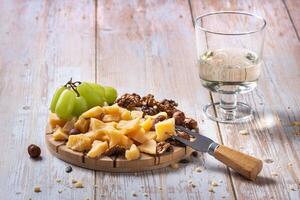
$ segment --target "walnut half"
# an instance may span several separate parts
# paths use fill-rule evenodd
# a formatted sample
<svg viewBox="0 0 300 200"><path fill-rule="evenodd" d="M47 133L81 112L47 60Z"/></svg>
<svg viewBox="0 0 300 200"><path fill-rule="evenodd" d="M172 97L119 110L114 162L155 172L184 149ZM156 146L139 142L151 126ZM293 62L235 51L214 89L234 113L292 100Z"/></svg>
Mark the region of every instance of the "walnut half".
<svg viewBox="0 0 300 200"><path fill-rule="evenodd" d="M161 142L157 143L156 151L158 155L161 155L165 152L171 151L173 148L170 143L166 142Z"/></svg>

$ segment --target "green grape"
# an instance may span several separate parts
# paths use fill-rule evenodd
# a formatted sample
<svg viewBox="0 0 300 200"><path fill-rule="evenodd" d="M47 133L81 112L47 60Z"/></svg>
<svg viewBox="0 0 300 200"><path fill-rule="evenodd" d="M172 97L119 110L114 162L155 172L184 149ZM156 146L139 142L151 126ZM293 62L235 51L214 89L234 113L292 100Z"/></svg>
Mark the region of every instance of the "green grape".
<svg viewBox="0 0 300 200"><path fill-rule="evenodd" d="M117 92L115 88L108 86L104 86L105 92L105 98L108 104L113 104L117 97Z"/></svg>
<svg viewBox="0 0 300 200"><path fill-rule="evenodd" d="M75 92L68 89L67 89L63 91L58 99L55 109L55 113L62 119L68 120L72 118L73 117L72 114L75 104L76 96Z"/></svg>
<svg viewBox="0 0 300 200"><path fill-rule="evenodd" d="M90 85L89 83L85 82L84 82L79 85L78 84L77 88L76 88L80 95L84 97L90 109L91 108L97 106L101 106L103 105L105 100L102 96L98 95L95 91Z"/></svg>
<svg viewBox="0 0 300 200"><path fill-rule="evenodd" d="M53 96L51 101L50 108L51 112L55 113L53 112L55 112L55 108L58 100L61 94L61 93L67 88L63 86L59 88L55 91L55 92Z"/></svg>
<svg viewBox="0 0 300 200"><path fill-rule="evenodd" d="M95 83L88 83L94 90L97 94L98 95L104 97L105 97L105 92L104 88L100 85Z"/></svg>
<svg viewBox="0 0 300 200"><path fill-rule="evenodd" d="M79 116L84 112L88 110L88 105L84 97L82 96L78 97L76 97L75 104L73 111L73 114L78 117Z"/></svg>

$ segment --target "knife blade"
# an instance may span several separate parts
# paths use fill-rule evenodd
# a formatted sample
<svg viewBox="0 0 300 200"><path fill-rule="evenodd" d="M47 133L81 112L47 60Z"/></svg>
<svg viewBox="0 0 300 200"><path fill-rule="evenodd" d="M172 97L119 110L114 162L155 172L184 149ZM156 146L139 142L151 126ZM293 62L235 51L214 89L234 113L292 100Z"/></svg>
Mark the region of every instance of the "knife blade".
<svg viewBox="0 0 300 200"><path fill-rule="evenodd" d="M188 140L178 136L174 134L173 138L186 145L189 146L195 150L202 152L207 152L214 157L229 167L233 169L246 178L254 181L261 170L262 170L263 164L261 160L233 149L217 143L211 139L196 132L181 126L175 126L176 131L181 131L186 133L192 137L192 139Z"/></svg>
<svg viewBox="0 0 300 200"><path fill-rule="evenodd" d="M211 139L205 136L201 135L197 132L191 131L191 130L181 126L177 126L174 128L178 131L182 131L194 137L195 138L191 141L190 141L178 136L173 136L175 139L191 147L195 150L202 152L207 152L212 155L213 155L214 150L220 145L216 143Z"/></svg>

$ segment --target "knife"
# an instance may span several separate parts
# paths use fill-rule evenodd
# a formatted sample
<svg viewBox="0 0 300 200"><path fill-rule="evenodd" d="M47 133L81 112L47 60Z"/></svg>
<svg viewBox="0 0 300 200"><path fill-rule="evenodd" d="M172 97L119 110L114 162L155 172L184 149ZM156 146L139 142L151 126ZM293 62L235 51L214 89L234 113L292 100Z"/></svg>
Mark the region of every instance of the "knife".
<svg viewBox="0 0 300 200"><path fill-rule="evenodd" d="M194 138L187 140L174 134L173 138L188 146L189 146L195 150L202 152L206 152L214 157L246 178L254 181L261 170L262 170L263 164L261 160L233 149L217 143L209 138L199 134L198 132L191 131L191 130L181 126L176 126L176 130L184 132L188 134Z"/></svg>

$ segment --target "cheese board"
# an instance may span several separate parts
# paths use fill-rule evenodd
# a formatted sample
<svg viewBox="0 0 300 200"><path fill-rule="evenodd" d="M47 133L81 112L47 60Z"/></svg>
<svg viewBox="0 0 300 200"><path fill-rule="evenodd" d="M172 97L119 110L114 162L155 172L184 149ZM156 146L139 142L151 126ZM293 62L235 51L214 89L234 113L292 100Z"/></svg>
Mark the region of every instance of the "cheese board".
<svg viewBox="0 0 300 200"><path fill-rule="evenodd" d="M62 141L55 141L52 136L53 131L48 125L46 128L45 142L49 151L56 157L68 163L81 167L94 170L112 172L134 172L152 170L166 167L183 159L189 156L193 151L189 146L183 147L178 146L174 147L172 151L167 153L163 155L150 155L145 153L141 153L141 157L137 160L133 160L129 161L124 158L124 156L117 156L111 157L107 156L103 156L96 159L87 157L85 153L73 151L66 147L66 142Z"/></svg>

